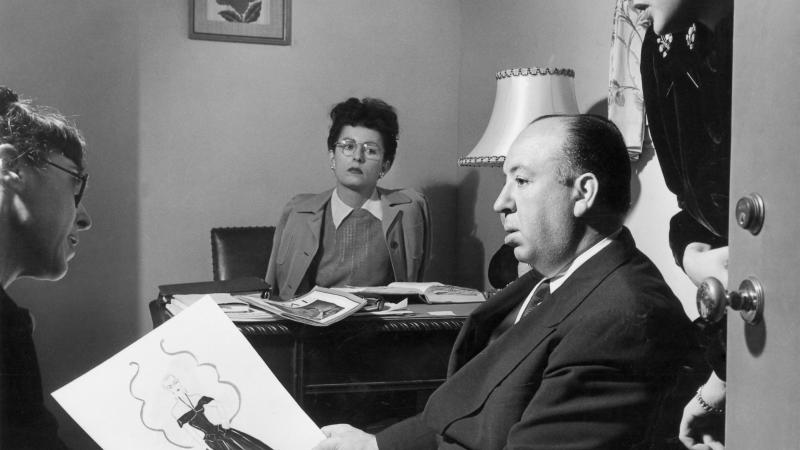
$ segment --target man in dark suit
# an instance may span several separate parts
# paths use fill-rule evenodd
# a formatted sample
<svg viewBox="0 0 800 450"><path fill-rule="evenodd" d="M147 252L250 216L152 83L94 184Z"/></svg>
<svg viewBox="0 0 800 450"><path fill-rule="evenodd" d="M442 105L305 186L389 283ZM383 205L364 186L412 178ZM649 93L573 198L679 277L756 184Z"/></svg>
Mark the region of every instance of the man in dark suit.
<svg viewBox="0 0 800 450"><path fill-rule="evenodd" d="M514 142L504 164L506 182L494 206L507 233L505 243L513 247L516 258L534 268L474 311L465 324L452 351L448 380L432 394L422 414L393 425L374 436L344 424L322 428L328 437L318 449L429 449L464 448L486 450L506 448L545 449L607 449L652 448L664 403L685 363L696 353L690 322L655 266L635 246L632 236L622 223L630 202L630 169L626 148L619 132L611 122L596 116L547 116L531 123Z"/></svg>

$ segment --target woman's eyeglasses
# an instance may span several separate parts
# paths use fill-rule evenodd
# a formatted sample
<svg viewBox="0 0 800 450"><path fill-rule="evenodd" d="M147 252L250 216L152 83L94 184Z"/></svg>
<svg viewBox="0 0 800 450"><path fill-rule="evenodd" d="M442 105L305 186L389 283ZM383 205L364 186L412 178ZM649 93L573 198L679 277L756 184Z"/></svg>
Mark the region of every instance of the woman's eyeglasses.
<svg viewBox="0 0 800 450"><path fill-rule="evenodd" d="M351 157L356 153L359 148L361 148L366 159L375 160L382 160L382 149L378 144L371 142L359 143L351 139L344 139L335 143L335 148L338 149L345 157Z"/></svg>
<svg viewBox="0 0 800 450"><path fill-rule="evenodd" d="M88 177L88 173L83 173L83 174L73 171L51 161L49 159L43 158L43 162L52 166L70 175L80 181L80 184L77 190L78 191L74 194L74 198L76 209L79 204L82 198L87 183Z"/></svg>

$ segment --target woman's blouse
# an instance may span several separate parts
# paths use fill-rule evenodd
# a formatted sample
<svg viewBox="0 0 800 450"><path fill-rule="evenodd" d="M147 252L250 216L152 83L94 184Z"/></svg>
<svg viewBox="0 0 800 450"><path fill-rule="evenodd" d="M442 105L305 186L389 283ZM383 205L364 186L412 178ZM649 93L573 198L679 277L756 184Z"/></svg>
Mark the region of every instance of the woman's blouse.
<svg viewBox="0 0 800 450"><path fill-rule="evenodd" d="M342 221L337 228L334 223L330 203L326 211L321 241L321 250L318 254L318 264L314 284L325 287L342 286L382 286L394 281L393 272L385 239L383 235L381 221L364 208L353 209Z"/></svg>

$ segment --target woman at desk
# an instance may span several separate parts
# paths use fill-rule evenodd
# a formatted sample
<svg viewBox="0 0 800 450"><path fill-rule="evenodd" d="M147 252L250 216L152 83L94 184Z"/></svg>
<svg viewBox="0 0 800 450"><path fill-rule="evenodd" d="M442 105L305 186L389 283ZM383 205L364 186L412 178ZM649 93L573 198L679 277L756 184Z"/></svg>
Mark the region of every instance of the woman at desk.
<svg viewBox="0 0 800 450"><path fill-rule="evenodd" d="M84 142L80 132L61 115L32 105L5 87L0 87L0 278L0 405L0 449L66 449L58 437L56 419L45 409L39 367L32 338L33 321L27 309L18 307L4 290L18 278L27 277L56 281L66 274L69 260L75 256L78 243L78 233L90 228L91 220L81 200L88 179L84 169Z"/></svg>
<svg viewBox="0 0 800 450"><path fill-rule="evenodd" d="M276 230L266 278L274 294L287 299L303 294L316 285L327 287L348 285L367 286L384 285L393 281L421 281L430 244L429 212L426 200L422 194L410 189L389 190L377 186L377 182L391 169L396 155L398 127L397 115L392 107L379 99L363 99L351 98L334 106L330 113L332 121L327 142L330 167L336 181L335 188L321 193L297 195L285 206Z"/></svg>

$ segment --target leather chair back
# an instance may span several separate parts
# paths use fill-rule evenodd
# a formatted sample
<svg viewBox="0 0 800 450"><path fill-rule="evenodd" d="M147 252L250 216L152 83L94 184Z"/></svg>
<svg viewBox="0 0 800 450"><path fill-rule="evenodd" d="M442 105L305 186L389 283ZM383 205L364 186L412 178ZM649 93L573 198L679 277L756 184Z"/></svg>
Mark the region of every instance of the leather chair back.
<svg viewBox="0 0 800 450"><path fill-rule="evenodd" d="M269 226L255 226L251 227L219 227L211 229L212 262L213 276L214 281L253 276L263 278L266 273L272 246L275 227Z"/></svg>

